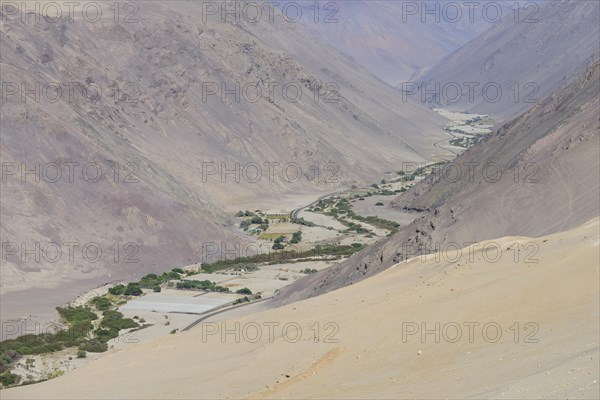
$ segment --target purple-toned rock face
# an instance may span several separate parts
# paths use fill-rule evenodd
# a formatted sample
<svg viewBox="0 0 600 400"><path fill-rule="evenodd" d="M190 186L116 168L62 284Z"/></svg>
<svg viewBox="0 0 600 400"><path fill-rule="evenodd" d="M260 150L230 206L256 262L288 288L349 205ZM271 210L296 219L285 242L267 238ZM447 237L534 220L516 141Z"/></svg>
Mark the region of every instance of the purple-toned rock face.
<svg viewBox="0 0 600 400"><path fill-rule="evenodd" d="M271 303L276 306L316 296L362 280L409 258L426 254L466 248L479 241L510 236L538 237L574 228L592 219L600 213L597 195L600 188L596 174L584 171L597 171L599 167L598 152L599 127L597 115L600 84L600 64L597 60L551 97L520 117L512 121L467 151L450 163L439 167L424 180L394 200L392 206L398 210L411 212L420 211L414 222L400 229L398 233L356 254L339 265L304 278L281 290ZM535 254L534 248L520 250L520 258ZM573 193L577 193L577 201L573 201Z"/></svg>
<svg viewBox="0 0 600 400"><path fill-rule="evenodd" d="M202 261L204 244L256 240L236 237L232 232L231 212L279 203L281 196L328 193L350 185L370 182L386 170L394 170L399 160L422 162L439 151L431 144L444 138L443 119L421 106L404 102L400 93L376 79L348 57L318 42L302 29L284 20L234 23L188 2L147 2L135 9L106 9L98 21L76 9L73 20L58 22L33 13L24 18L18 9L8 8L2 18L2 243L2 319L53 313L54 307L87 288L121 279L136 279L142 275ZM21 292L40 288L58 291L52 301L24 302Z"/></svg>

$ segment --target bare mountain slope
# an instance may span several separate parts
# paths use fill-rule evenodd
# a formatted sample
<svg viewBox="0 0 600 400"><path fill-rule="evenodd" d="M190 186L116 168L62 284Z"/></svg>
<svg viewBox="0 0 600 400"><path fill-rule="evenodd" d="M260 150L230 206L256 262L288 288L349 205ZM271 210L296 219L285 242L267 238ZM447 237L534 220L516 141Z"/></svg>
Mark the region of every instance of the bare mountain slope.
<svg viewBox="0 0 600 400"><path fill-rule="evenodd" d="M408 80L415 73L438 62L445 56L455 51L488 28L492 26L495 19L484 20L484 5L480 3L472 11L472 16L466 4L457 1L449 7L444 2L436 1L413 2L409 1L368 1L360 0L319 4L318 12L312 2L282 2L302 5L303 26L333 47L351 56L375 75L391 85ZM510 14L509 4L500 2L504 16ZM295 12L293 5L286 9L291 15Z"/></svg>
<svg viewBox="0 0 600 400"><path fill-rule="evenodd" d="M422 182L399 197L395 203L396 208L428 210L426 214L391 237L353 256L341 264L297 281L282 290L272 304L283 304L316 295L351 284L383 270L412 255L427 253L440 249L451 249L466 247L471 243L508 235L539 236L572 228L598 215L600 211L599 180L600 122L598 117L600 81L600 62L595 62L578 78L539 105L502 128L454 160L450 165L429 176ZM521 249L522 253L531 254L532 249Z"/></svg>
<svg viewBox="0 0 600 400"><path fill-rule="evenodd" d="M432 116L427 108L403 103L400 95L340 53L319 43L303 30L279 19L251 23L221 22L220 17L204 19L200 2L142 2L133 23L116 20L108 8L113 2L99 2L104 9L103 19L94 23L77 16L73 21L49 21L32 15L22 20L19 15L5 15L1 30L1 78L3 86L1 138L3 170L1 242L16 244L2 249L2 297L3 319L51 309L89 286L200 261L203 242L237 241L227 230L229 222L222 205L248 204L267 197L275 200L283 193L332 191L335 186L368 180L406 160L426 160L436 152L430 144L441 138L443 120ZM33 288L50 290L47 296L32 296L40 303L23 305L20 299ZM68 257L69 243L79 242L74 258ZM90 254L82 254L83 245L93 243ZM235 88L239 85L238 95L224 92ZM290 85L285 98L281 87ZM96 259L98 246L103 255Z"/></svg>
<svg viewBox="0 0 600 400"><path fill-rule="evenodd" d="M523 11L515 23L515 15L510 15L452 54L446 57L415 80L427 84L427 89L434 89L436 83L440 85L439 103L451 109L496 115L502 117L515 117L547 97L558 88L565 84L581 64L600 51L600 2L559 0L541 2L538 9L530 8ZM468 83L476 83L480 85L473 90L474 97L470 99ZM455 96L454 83L463 89L462 97ZM423 100L424 90L417 96L411 96ZM430 95L425 100L434 104Z"/></svg>
<svg viewBox="0 0 600 400"><path fill-rule="evenodd" d="M539 245L538 264L515 263L509 252L495 263L486 262L482 243L471 257L466 252L458 263L415 258L369 279L326 295L240 318L214 323L106 354L65 375L46 382L3 390L3 399L107 399L112 398L265 399L294 399L503 398L507 399L572 398L597 398L599 394L598 376L599 292L598 222L598 218L572 231L535 239L508 237L494 240L503 246L535 244Z"/></svg>

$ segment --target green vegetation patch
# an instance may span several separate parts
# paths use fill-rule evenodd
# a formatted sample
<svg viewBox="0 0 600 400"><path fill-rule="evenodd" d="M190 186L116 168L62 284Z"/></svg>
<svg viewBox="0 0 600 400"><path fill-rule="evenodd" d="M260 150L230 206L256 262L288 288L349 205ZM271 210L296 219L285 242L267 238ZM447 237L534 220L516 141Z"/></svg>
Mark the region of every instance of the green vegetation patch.
<svg viewBox="0 0 600 400"><path fill-rule="evenodd" d="M220 286L215 283L208 280L201 281L195 280L184 280L176 283L176 288L182 290L200 290L216 292L231 292L228 288Z"/></svg>
<svg viewBox="0 0 600 400"><path fill-rule="evenodd" d="M5 354L11 351L14 351L21 355L31 355L49 353L62 350L71 347L76 347L85 341L88 334L93 328L93 322L99 318L93 310L89 307L57 307L57 310L62 318L67 324L67 328L50 333L34 334L24 335L14 339L11 339L0 342L0 353Z"/></svg>

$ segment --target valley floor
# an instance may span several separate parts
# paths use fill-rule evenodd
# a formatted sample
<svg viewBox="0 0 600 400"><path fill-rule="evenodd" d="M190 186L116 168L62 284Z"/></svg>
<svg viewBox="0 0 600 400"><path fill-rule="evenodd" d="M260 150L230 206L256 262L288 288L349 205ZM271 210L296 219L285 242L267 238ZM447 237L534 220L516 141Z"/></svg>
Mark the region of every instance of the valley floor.
<svg viewBox="0 0 600 400"><path fill-rule="evenodd" d="M64 376L40 384L9 389L2 392L2 399L63 398L369 398L597 398L599 394L599 222L598 218L576 229L540 238L508 237L482 243L501 251L499 256L482 250L483 244L462 251L460 259L441 254L411 259L365 281L309 300L224 321L203 323L195 329L110 353ZM537 248L532 257L515 259L515 249Z"/></svg>

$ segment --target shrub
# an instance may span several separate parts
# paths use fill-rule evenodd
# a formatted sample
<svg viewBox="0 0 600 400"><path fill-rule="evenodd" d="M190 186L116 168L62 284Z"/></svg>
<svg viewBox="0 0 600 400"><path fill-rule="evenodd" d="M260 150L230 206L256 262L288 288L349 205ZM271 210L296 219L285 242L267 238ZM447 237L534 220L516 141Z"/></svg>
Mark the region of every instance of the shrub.
<svg viewBox="0 0 600 400"><path fill-rule="evenodd" d="M94 352L98 353L100 352L104 352L108 350L108 346L107 343L94 339L90 339L92 340L87 340L84 342L79 346L79 350L83 350L87 352Z"/></svg>
<svg viewBox="0 0 600 400"><path fill-rule="evenodd" d="M54 371L47 374L47 378L48 380L56 378L61 376L64 375L64 371L55 369Z"/></svg>
<svg viewBox="0 0 600 400"><path fill-rule="evenodd" d="M302 238L302 235L300 231L293 233L292 238L290 242L295 244L300 242Z"/></svg>
<svg viewBox="0 0 600 400"><path fill-rule="evenodd" d="M72 334L74 338L85 337L87 333L93 329L92 321L96 320L98 318L91 308L81 306L77 307L65 307L67 308L57 307L56 309L61 317L69 324L69 330L68 334Z"/></svg>
<svg viewBox="0 0 600 400"><path fill-rule="evenodd" d="M241 263L236 265L233 268L234 271L241 271L243 270L248 272L251 271L256 271L260 269L256 263Z"/></svg>
<svg viewBox="0 0 600 400"><path fill-rule="evenodd" d="M138 296L142 295L143 293L139 283L135 282L131 282L133 283L129 283L125 289L124 293L125 295Z"/></svg>
<svg viewBox="0 0 600 400"><path fill-rule="evenodd" d="M113 310L109 310L104 313L104 316L100 324L101 327L106 328L110 330L116 330L117 332L123 329L126 329L139 327L139 324L132 319L128 318L123 318L123 314L117 311Z"/></svg>
<svg viewBox="0 0 600 400"><path fill-rule="evenodd" d="M86 351L82 350L78 350L77 354L77 358L86 358L87 354Z"/></svg>
<svg viewBox="0 0 600 400"><path fill-rule="evenodd" d="M1 382L3 386L10 386L18 383L20 379L19 375L13 374L8 370L6 371L0 375L0 384Z"/></svg>
<svg viewBox="0 0 600 400"><path fill-rule="evenodd" d="M198 289L209 290L213 285L214 287L214 283L209 281L209 280L200 281L194 280L183 280L185 281L177 282L176 284L176 288L179 289Z"/></svg>
<svg viewBox="0 0 600 400"><path fill-rule="evenodd" d="M161 278L159 278L156 274L152 273L150 273L140 279L140 280L137 284L140 288L151 288L160 283L161 282ZM128 284L128 288L131 285L136 285L136 282L131 284ZM127 288L125 293L126 295L127 293Z"/></svg>
<svg viewBox="0 0 600 400"><path fill-rule="evenodd" d="M250 220L245 220L240 223L240 228L243 228L245 230L249 229L248 228L251 224Z"/></svg>
<svg viewBox="0 0 600 400"><path fill-rule="evenodd" d="M222 292L229 292L228 288L216 285L215 283L208 280L201 281L193 280L184 280L186 281L177 282L176 287L178 289L188 290L191 289L197 289L209 291Z"/></svg>
<svg viewBox="0 0 600 400"><path fill-rule="evenodd" d="M245 287L236 291L237 294L250 295L252 295L252 291L249 288Z"/></svg>
<svg viewBox="0 0 600 400"><path fill-rule="evenodd" d="M162 291L160 290L162 290L160 286L156 286L153 288L153 292L158 293Z"/></svg>
<svg viewBox="0 0 600 400"><path fill-rule="evenodd" d="M106 343L107 342L112 339L117 337L119 332L114 330L108 329L99 328L94 331L95 336L98 341Z"/></svg>
<svg viewBox="0 0 600 400"><path fill-rule="evenodd" d="M125 290L125 286L120 284L108 289L110 293L114 295L120 295L124 294Z"/></svg>
<svg viewBox="0 0 600 400"><path fill-rule="evenodd" d="M286 238L284 237L286 236L281 236L277 237L274 241L275 244L284 242Z"/></svg>
<svg viewBox="0 0 600 400"><path fill-rule="evenodd" d="M384 203L380 202L378 202L374 205L377 206L384 206Z"/></svg>
<svg viewBox="0 0 600 400"><path fill-rule="evenodd" d="M181 268L175 268L171 270L173 271L171 272L180 273L178 274L183 274L185 273L183 269Z"/></svg>
<svg viewBox="0 0 600 400"><path fill-rule="evenodd" d="M107 310L112 306L112 302L107 298L102 296L101 298L100 296L93 299L92 300L92 304L94 304L98 310L103 311Z"/></svg>
<svg viewBox="0 0 600 400"><path fill-rule="evenodd" d="M239 304L247 302L251 301L250 300L246 295L245 297L237 299L233 302L233 305Z"/></svg>
<svg viewBox="0 0 600 400"><path fill-rule="evenodd" d="M293 223L310 227L314 227L315 225L313 222L305 220L304 218L295 218L297 219L293 219L292 222Z"/></svg>

